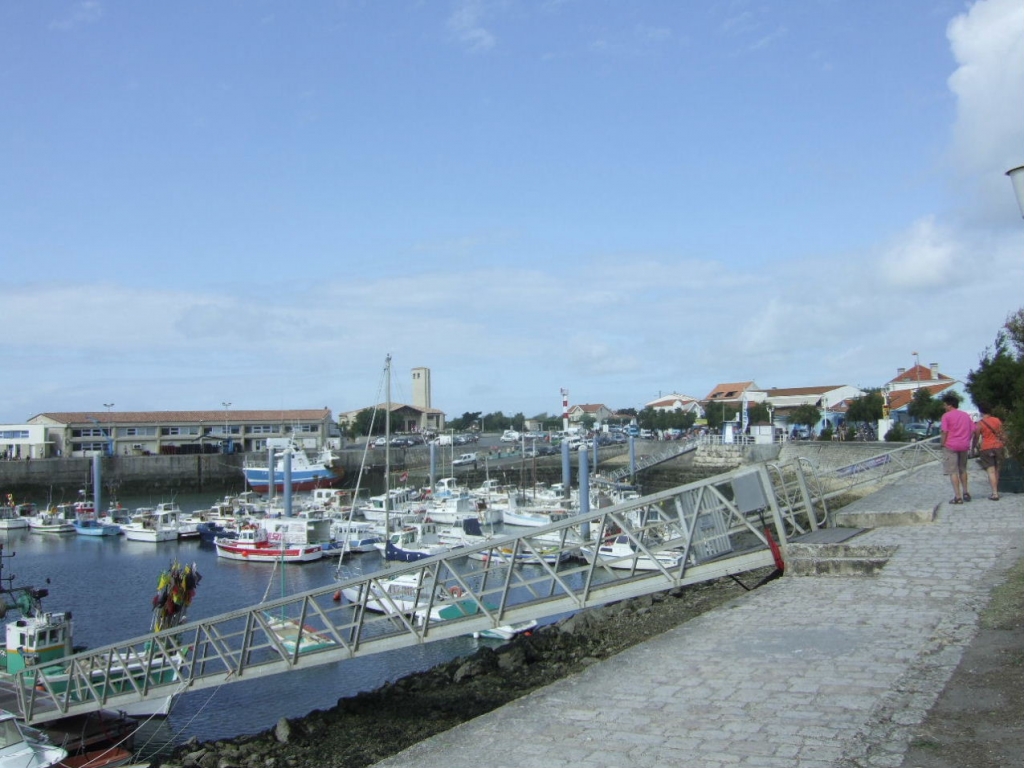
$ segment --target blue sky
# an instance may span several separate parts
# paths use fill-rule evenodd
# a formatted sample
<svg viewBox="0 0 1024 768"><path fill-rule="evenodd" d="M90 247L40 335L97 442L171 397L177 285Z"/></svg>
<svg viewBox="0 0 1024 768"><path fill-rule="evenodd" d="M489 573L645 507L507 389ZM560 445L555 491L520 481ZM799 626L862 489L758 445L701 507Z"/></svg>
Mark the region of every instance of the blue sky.
<svg viewBox="0 0 1024 768"><path fill-rule="evenodd" d="M45 411L190 409L330 407L339 413L375 402L385 354L394 359L393 398L410 401L410 368L431 368L434 406L448 412L559 413L563 386L573 402L633 408L668 391L703 397L720 381L754 380L761 386L882 385L915 359L963 379L1011 312L1024 305L1024 226L1004 171L1024 161L1024 6L1016 0L821 0L695 1L515 0L147 3L42 1L0 4L0 254L4 333L0 337L0 422L17 423Z"/></svg>

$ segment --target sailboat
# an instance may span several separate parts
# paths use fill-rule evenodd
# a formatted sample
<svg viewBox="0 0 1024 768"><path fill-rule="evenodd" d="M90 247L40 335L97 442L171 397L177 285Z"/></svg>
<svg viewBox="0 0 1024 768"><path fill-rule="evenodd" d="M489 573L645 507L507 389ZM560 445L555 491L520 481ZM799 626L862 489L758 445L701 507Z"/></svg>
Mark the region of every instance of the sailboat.
<svg viewBox="0 0 1024 768"><path fill-rule="evenodd" d="M368 582L341 590L342 595L351 603L363 606L366 610L386 614L399 613L413 616L420 622L440 620L473 614L481 609L473 599L461 599L461 593L456 590L450 591L442 585L435 582L423 572L378 577ZM390 465L391 357L389 353L385 360L386 407L385 412L385 477L384 510L385 530L390 533L391 500L390 487L391 470ZM389 540L386 545L394 551L394 543ZM394 556L387 559L402 559ZM339 576L344 576L339 567Z"/></svg>

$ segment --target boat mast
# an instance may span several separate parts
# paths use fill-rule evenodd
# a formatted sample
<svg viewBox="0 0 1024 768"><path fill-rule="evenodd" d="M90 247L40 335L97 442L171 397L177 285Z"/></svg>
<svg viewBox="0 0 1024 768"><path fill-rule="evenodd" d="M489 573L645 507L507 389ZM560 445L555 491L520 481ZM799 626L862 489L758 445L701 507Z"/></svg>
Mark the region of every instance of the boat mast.
<svg viewBox="0 0 1024 768"><path fill-rule="evenodd" d="M386 379L385 437L386 441L385 448L384 508L385 516L385 547L390 539L390 519L389 514L391 505L390 488L390 443L391 421L391 357L390 352L386 357L385 367ZM387 565L386 550L385 550L385 566Z"/></svg>

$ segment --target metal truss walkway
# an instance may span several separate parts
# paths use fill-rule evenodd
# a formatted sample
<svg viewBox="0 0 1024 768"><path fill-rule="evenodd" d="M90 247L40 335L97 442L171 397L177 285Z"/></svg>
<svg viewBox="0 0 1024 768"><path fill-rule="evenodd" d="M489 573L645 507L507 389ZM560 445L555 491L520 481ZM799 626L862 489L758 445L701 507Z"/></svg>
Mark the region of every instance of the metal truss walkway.
<svg viewBox="0 0 1024 768"><path fill-rule="evenodd" d="M689 440L662 444L668 446L655 453L637 458L633 466L622 467L601 476L609 482L617 482L629 477L636 472L670 460L687 453L695 451L702 443L701 438L693 438Z"/></svg>
<svg viewBox="0 0 1024 768"><path fill-rule="evenodd" d="M131 702L173 695L350 659L526 621L542 619L645 594L773 566L785 558L788 538L826 525L826 486L808 465L797 463L787 467L756 465L557 522L521 536L501 536L439 556L357 578L341 579L317 589L75 655L60 669L26 668L2 694L5 706L33 724L105 708L117 710ZM405 582L415 606L410 608L389 586Z"/></svg>

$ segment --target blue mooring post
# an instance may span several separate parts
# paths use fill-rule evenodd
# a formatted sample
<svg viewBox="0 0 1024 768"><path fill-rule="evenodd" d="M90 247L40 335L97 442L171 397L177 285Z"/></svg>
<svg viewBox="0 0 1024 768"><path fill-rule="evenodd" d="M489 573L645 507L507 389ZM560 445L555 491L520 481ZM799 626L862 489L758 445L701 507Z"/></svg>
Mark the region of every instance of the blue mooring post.
<svg viewBox="0 0 1024 768"><path fill-rule="evenodd" d="M102 458L101 454L94 454L92 465L92 474L94 505L95 513L97 517L104 514L102 503Z"/></svg>
<svg viewBox="0 0 1024 768"><path fill-rule="evenodd" d="M285 516L292 517L292 494L291 461L292 457L291 446L285 450L283 460L283 478L284 510Z"/></svg>
<svg viewBox="0 0 1024 768"><path fill-rule="evenodd" d="M635 436L629 435L629 460L630 474L631 478L635 477L636 471L636 461L635 440Z"/></svg>
<svg viewBox="0 0 1024 768"><path fill-rule="evenodd" d="M590 508L589 485L589 451L581 450L579 453L579 514L585 516L589 514ZM590 540L590 530L589 523L585 522L580 525L580 533L581 537L585 542Z"/></svg>
<svg viewBox="0 0 1024 768"><path fill-rule="evenodd" d="M567 440L563 440L561 444L562 458L562 472L563 498L569 499L571 493L571 473L570 448Z"/></svg>
<svg viewBox="0 0 1024 768"><path fill-rule="evenodd" d="M436 488L437 476L437 445L432 441L429 446L429 485L432 492Z"/></svg>
<svg viewBox="0 0 1024 768"><path fill-rule="evenodd" d="M595 474L597 473L598 465L598 454L599 448L597 436L593 437L592 452L592 468Z"/></svg>
<svg viewBox="0 0 1024 768"><path fill-rule="evenodd" d="M275 464L275 452L273 447L268 446L268 484L267 495L268 499L274 498L276 491Z"/></svg>

